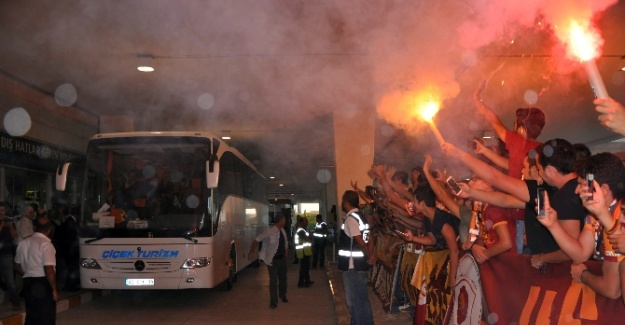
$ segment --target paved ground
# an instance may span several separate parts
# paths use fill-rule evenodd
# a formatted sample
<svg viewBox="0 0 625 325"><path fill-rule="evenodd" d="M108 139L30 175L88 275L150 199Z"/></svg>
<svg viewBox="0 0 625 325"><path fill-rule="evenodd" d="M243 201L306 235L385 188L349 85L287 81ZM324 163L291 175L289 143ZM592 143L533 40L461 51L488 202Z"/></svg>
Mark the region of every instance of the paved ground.
<svg viewBox="0 0 625 325"><path fill-rule="evenodd" d="M311 270L311 277L315 283L311 288L296 288L299 265L289 263L288 278L289 287L288 292L289 304L280 303L276 310L268 309L268 279L266 267L250 267L239 273L239 280L232 291L226 292L211 289L197 292L145 291L139 294L131 291L104 291L84 290L77 292L61 292L62 299L57 306L57 324L84 324L97 319L99 324L120 323L117 314L131 314L132 324L140 324L142 320L154 324L154 319L161 317L157 324L200 324L210 320L214 323L248 323L261 324L266 322L274 324L290 323L303 324L349 324L349 314L345 305L341 273L332 262L322 269ZM370 289L369 294L376 324L412 324L411 314L401 313L389 314L384 311L381 303ZM22 325L25 312L11 310L11 304L5 301L0 306L0 324ZM162 310L172 305L185 306L185 317L177 317L174 312L169 312ZM142 296L142 309L132 306L138 295ZM218 313L210 309L216 300L220 304L215 307ZM144 319L143 315L153 316ZM185 297L188 301L193 303L185 303Z"/></svg>

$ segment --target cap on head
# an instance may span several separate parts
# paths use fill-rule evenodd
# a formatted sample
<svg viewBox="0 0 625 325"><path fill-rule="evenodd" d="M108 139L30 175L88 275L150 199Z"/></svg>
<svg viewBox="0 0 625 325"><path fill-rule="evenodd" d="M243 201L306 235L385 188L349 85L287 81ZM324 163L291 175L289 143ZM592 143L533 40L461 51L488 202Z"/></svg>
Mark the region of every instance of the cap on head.
<svg viewBox="0 0 625 325"><path fill-rule="evenodd" d="M516 111L516 117L517 127L524 127L527 133L527 137L531 139L536 139L541 133L545 124L545 115L543 111L539 108L518 108Z"/></svg>

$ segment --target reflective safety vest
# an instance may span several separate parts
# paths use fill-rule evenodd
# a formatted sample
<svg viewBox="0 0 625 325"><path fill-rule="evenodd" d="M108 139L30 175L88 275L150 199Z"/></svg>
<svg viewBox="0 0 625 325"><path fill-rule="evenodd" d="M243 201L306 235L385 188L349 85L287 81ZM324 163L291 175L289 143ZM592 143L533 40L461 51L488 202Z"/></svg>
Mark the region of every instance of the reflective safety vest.
<svg viewBox="0 0 625 325"><path fill-rule="evenodd" d="M353 259L354 270L361 271L369 271L370 266L367 262L363 251L358 244L355 244L353 238L348 236L345 231L345 223L348 218L353 218L359 223L359 230L365 243L369 243L369 239L370 233L369 226L365 218L360 215L360 212L356 211L350 213L344 218L339 238L338 251L338 269L345 271L349 270L349 262L350 258ZM352 236L356 236L360 234L352 234Z"/></svg>
<svg viewBox="0 0 625 325"><path fill-rule="evenodd" d="M326 223L322 221L322 222L316 224L314 233L313 235L317 240L326 239L328 235L327 234L327 225Z"/></svg>
<svg viewBox="0 0 625 325"><path fill-rule="evenodd" d="M297 258L302 258L305 256L312 256L312 245L308 239L309 234L304 228L300 227L296 231L294 238L295 247L296 253ZM300 237L300 232L304 236Z"/></svg>

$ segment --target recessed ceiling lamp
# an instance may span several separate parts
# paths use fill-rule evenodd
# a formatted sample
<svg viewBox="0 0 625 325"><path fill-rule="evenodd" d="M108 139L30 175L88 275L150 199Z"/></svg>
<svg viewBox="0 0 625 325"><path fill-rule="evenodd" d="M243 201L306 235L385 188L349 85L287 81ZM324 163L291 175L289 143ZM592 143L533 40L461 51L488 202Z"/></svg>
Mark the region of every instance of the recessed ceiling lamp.
<svg viewBox="0 0 625 325"><path fill-rule="evenodd" d="M229 136L222 136L221 139L224 140L231 140L231 137Z"/></svg>
<svg viewBox="0 0 625 325"><path fill-rule="evenodd" d="M483 131L482 138L485 139L493 139L494 137L494 133L491 131Z"/></svg>
<svg viewBox="0 0 625 325"><path fill-rule="evenodd" d="M268 178L272 179L275 179L275 176L271 176Z"/></svg>
<svg viewBox="0 0 625 325"><path fill-rule="evenodd" d="M138 69L137 70L141 71L142 72L153 72L154 70L154 68L149 66L140 66L136 68Z"/></svg>
<svg viewBox="0 0 625 325"><path fill-rule="evenodd" d="M283 184L279 184L280 187L283 187L285 185Z"/></svg>
<svg viewBox="0 0 625 325"><path fill-rule="evenodd" d="M625 67L624 67L620 69L622 70L620 71L625 71Z"/></svg>

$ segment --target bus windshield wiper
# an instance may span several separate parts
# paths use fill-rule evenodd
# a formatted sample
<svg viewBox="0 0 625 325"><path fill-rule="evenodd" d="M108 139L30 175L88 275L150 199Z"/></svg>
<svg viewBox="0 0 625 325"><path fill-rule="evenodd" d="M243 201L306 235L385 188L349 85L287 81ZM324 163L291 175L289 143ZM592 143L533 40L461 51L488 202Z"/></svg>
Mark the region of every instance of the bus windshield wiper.
<svg viewBox="0 0 625 325"><path fill-rule="evenodd" d="M186 239L194 243L195 244L197 244L198 240L193 238L189 235L184 235L182 236L185 240Z"/></svg>
<svg viewBox="0 0 625 325"><path fill-rule="evenodd" d="M104 236L100 235L96 237L97 238L87 240L86 239L85 244L89 244L93 242L98 241L104 238Z"/></svg>

